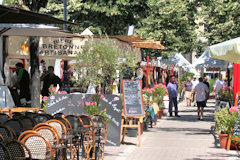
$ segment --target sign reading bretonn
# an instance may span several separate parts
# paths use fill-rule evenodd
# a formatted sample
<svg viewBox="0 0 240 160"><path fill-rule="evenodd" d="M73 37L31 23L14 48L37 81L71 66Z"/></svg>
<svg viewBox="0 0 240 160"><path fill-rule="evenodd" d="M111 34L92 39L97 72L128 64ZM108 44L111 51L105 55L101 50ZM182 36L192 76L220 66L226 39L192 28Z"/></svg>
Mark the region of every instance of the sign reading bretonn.
<svg viewBox="0 0 240 160"><path fill-rule="evenodd" d="M130 80L124 80L122 81L123 93L123 100L125 115L128 117L144 116L143 102L142 91L142 84L141 80L132 81Z"/></svg>

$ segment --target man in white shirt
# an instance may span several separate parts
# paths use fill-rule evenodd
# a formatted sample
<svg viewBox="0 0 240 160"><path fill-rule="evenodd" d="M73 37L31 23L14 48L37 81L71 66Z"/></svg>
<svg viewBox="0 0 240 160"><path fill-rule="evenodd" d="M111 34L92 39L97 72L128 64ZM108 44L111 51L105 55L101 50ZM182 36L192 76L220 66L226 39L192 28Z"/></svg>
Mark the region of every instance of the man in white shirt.
<svg viewBox="0 0 240 160"><path fill-rule="evenodd" d="M194 76L192 81L191 81L193 85L192 88L193 89L192 92L193 92L195 87L196 87L199 82L196 77L197 76ZM196 97L192 96L194 97L191 99L195 100L193 102L195 107L196 105Z"/></svg>
<svg viewBox="0 0 240 160"><path fill-rule="evenodd" d="M214 86L213 85L214 89L214 95L217 99L218 98L218 94L219 90L225 86L225 83L223 79L222 81L222 76L220 73L219 77L220 78L216 80Z"/></svg>
<svg viewBox="0 0 240 160"><path fill-rule="evenodd" d="M197 108L198 114L198 118L199 120L203 120L203 115L204 107L206 107L206 102L209 94L209 90L206 84L203 83L203 78L199 78L199 82L197 86L194 88L193 95L193 99L196 93L196 99L198 110ZM201 113L201 118L200 115L200 111Z"/></svg>

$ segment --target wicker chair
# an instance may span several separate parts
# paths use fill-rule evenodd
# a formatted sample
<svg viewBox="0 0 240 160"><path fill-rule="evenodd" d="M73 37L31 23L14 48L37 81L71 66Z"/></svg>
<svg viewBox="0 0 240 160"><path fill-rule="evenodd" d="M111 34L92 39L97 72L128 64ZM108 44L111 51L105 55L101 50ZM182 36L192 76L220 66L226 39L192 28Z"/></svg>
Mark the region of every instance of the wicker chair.
<svg viewBox="0 0 240 160"><path fill-rule="evenodd" d="M4 124L6 121L10 119L10 118L7 114L1 113L0 114L0 124Z"/></svg>
<svg viewBox="0 0 240 160"><path fill-rule="evenodd" d="M17 119L18 119L24 116L23 114L16 112L15 114L14 112L12 118Z"/></svg>
<svg viewBox="0 0 240 160"><path fill-rule="evenodd" d="M0 134L2 135L3 139L3 140L7 140L15 138L14 137L14 136L9 127L8 127L4 125L0 125Z"/></svg>
<svg viewBox="0 0 240 160"><path fill-rule="evenodd" d="M11 119L7 121L3 124L11 128L15 133L17 137L23 132L23 126L22 122L18 119Z"/></svg>
<svg viewBox="0 0 240 160"><path fill-rule="evenodd" d="M69 115L65 117L70 123L72 127L73 130L79 130L82 126L82 125L78 117L74 115Z"/></svg>
<svg viewBox="0 0 240 160"><path fill-rule="evenodd" d="M58 113L53 116L56 118L58 117L59 118L65 117L67 115L64 113Z"/></svg>
<svg viewBox="0 0 240 160"><path fill-rule="evenodd" d="M37 116L39 114L35 112L25 112L25 116L27 116L33 118Z"/></svg>
<svg viewBox="0 0 240 160"><path fill-rule="evenodd" d="M38 123L32 118L27 116L23 116L18 119L22 122L23 126L23 131L34 129L32 128Z"/></svg>
<svg viewBox="0 0 240 160"><path fill-rule="evenodd" d="M0 159L3 160L12 160L11 154L10 153L8 149L4 144L0 142Z"/></svg>
<svg viewBox="0 0 240 160"><path fill-rule="evenodd" d="M3 142L4 140L2 135L0 133L0 142Z"/></svg>
<svg viewBox="0 0 240 160"><path fill-rule="evenodd" d="M26 146L30 151L33 159L43 160L48 159L52 159L53 157L52 147L51 146L49 142L42 136L38 134L28 134L20 141L26 145Z"/></svg>
<svg viewBox="0 0 240 160"><path fill-rule="evenodd" d="M57 146L59 143L59 137L57 133L56 129L49 125L50 126L42 126L34 129L34 131L38 132L39 133L52 145L50 146Z"/></svg>
<svg viewBox="0 0 240 160"><path fill-rule="evenodd" d="M24 144L19 141L15 140L13 140L6 142L5 145L8 149L11 155L11 156L14 160L19 159L31 159L31 155L30 151ZM26 152L27 154L24 153ZM25 156L28 155L27 157Z"/></svg>
<svg viewBox="0 0 240 160"><path fill-rule="evenodd" d="M50 126L44 126L36 128L35 131L39 133L49 142L52 147L54 151L53 150L53 154L55 154L55 158L57 159L59 155L59 151L64 147L60 145L59 144L59 137L55 128L49 125Z"/></svg>
<svg viewBox="0 0 240 160"><path fill-rule="evenodd" d="M22 141L22 139L28 135L32 134L36 134L41 135L41 134L33 130L27 130L29 131L25 131L18 137L18 141Z"/></svg>
<svg viewBox="0 0 240 160"><path fill-rule="evenodd" d="M70 134L72 133L72 127L70 123L66 118L62 117L55 117L55 119L61 121L65 126L67 130L67 133Z"/></svg>
<svg viewBox="0 0 240 160"><path fill-rule="evenodd" d="M97 147L95 144L94 147L95 147L94 150L95 156L97 153L99 157L99 153L101 155L101 159L104 159L104 148L106 143L107 137L107 120L101 115L93 115L89 117L92 119L92 120L94 124L95 134L95 143L97 143Z"/></svg>
<svg viewBox="0 0 240 160"><path fill-rule="evenodd" d="M50 120L46 122L44 122L52 126L56 129L59 136L59 138L61 138L67 134L67 130L65 125L60 121L55 119L51 119L53 120Z"/></svg>
<svg viewBox="0 0 240 160"><path fill-rule="evenodd" d="M81 115L79 116L80 122L81 122L83 127L84 127L84 132L83 145L84 149L83 147L84 153L85 151L87 155L87 159L94 158L95 154L94 154L95 152L94 151L95 141L94 137L95 139L94 133L95 135L94 128L93 124L94 124L90 117L89 117L85 115ZM92 157L90 156L92 150L93 152Z"/></svg>
<svg viewBox="0 0 240 160"><path fill-rule="evenodd" d="M80 131L82 127L82 125L78 116L72 115L68 115L64 117L69 121L69 124L70 122L72 128L72 132L74 136L73 140L72 138L73 148L77 157L78 160L79 158L79 151L80 147L82 144L82 133L78 131Z"/></svg>
<svg viewBox="0 0 240 160"><path fill-rule="evenodd" d="M33 117L37 123L43 123L51 119L49 116L50 115L44 114L37 114L37 115Z"/></svg>

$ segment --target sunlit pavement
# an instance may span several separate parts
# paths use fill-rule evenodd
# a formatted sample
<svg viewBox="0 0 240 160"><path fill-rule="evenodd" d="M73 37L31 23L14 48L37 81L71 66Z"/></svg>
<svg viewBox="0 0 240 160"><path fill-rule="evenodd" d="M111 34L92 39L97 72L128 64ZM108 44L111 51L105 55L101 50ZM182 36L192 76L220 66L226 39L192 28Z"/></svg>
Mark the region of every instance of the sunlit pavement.
<svg viewBox="0 0 240 160"><path fill-rule="evenodd" d="M214 109L215 101L210 99L204 113L204 121L198 121L197 116L196 107L186 107L185 101L179 104L179 111L180 118L174 117L162 117L164 118L158 121L157 125L152 128L150 128L148 132L144 132L142 136L142 147L136 147L137 142L137 138L128 137L127 136L125 142L128 142L118 147L105 147L105 160L171 160L209 160L207 159L215 160L238 159L237 156L238 155L236 151L227 151L223 149L219 148L218 137L214 133Z"/></svg>

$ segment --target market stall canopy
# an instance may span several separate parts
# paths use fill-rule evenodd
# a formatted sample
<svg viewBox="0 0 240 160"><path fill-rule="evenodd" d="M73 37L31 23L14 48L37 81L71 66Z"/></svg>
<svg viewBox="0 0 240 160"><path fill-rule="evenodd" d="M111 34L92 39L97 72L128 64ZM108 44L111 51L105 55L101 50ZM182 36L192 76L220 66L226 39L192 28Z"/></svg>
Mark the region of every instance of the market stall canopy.
<svg viewBox="0 0 240 160"><path fill-rule="evenodd" d="M64 30L53 28L41 28L37 27L37 28L32 27L26 28L1 28L1 23L0 26L0 33L1 35L10 36L32 36L49 37L78 37L70 32Z"/></svg>
<svg viewBox="0 0 240 160"><path fill-rule="evenodd" d="M115 38L121 41L128 42L133 46L138 48L142 48L157 49L162 49L166 48L162 45L161 45L160 41L149 40L145 40L141 39L138 35L127 36L120 35L116 36L107 36L110 38ZM100 36L95 35L92 37L96 38L100 38ZM82 36L86 37L88 36L84 35Z"/></svg>
<svg viewBox="0 0 240 160"><path fill-rule="evenodd" d="M23 23L42 24L75 24L70 22L69 22L55 18L49 15L43 14L38 13L14 7L10 7L2 5L0 5L0 23Z"/></svg>
<svg viewBox="0 0 240 160"><path fill-rule="evenodd" d="M197 60L193 65L194 66L197 68L213 68L211 67L218 68L223 68L221 69L225 68L226 65L224 60L221 60L210 57L209 51L209 47L207 47L207 48L204 52Z"/></svg>
<svg viewBox="0 0 240 160"><path fill-rule="evenodd" d="M140 48L157 49L162 49L166 48L162 45L161 45L160 41L148 40L143 40L145 41L137 42L133 42L133 46Z"/></svg>
<svg viewBox="0 0 240 160"><path fill-rule="evenodd" d="M230 40L217 44L210 46L209 52L210 50L210 56L214 58L225 60L231 62L237 63L240 64L240 37Z"/></svg>
<svg viewBox="0 0 240 160"><path fill-rule="evenodd" d="M161 62L162 63L166 64L168 66L174 65L176 67L182 67L185 71L193 73L196 75L200 74L196 71L196 70L192 65L192 64L185 59L182 55L181 53L177 53L173 55L167 59L162 59Z"/></svg>

